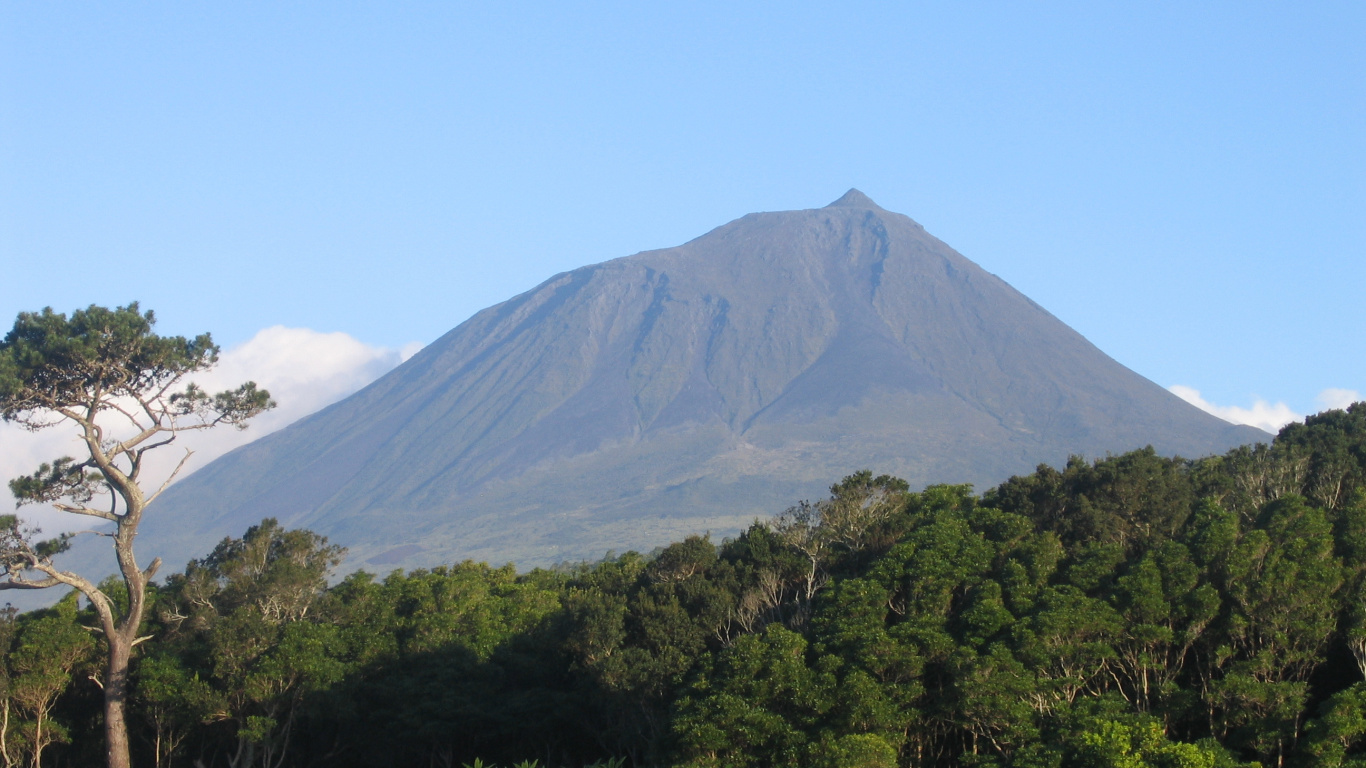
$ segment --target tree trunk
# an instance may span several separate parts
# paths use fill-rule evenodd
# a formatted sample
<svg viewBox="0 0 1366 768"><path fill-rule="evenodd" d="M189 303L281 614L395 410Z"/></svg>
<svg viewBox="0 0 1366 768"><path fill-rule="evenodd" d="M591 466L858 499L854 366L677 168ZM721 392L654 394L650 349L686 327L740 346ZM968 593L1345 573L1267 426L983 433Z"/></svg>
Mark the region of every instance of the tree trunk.
<svg viewBox="0 0 1366 768"><path fill-rule="evenodd" d="M104 691L105 707L105 727L108 768L131 768L131 761L125 716L128 688L128 672L132 644L116 633L107 637L110 647Z"/></svg>
<svg viewBox="0 0 1366 768"><path fill-rule="evenodd" d="M10 756L8 740L10 712L10 701L7 696L0 705L0 709L3 713L3 718L0 722L0 757L3 757L5 768L12 768L15 760Z"/></svg>

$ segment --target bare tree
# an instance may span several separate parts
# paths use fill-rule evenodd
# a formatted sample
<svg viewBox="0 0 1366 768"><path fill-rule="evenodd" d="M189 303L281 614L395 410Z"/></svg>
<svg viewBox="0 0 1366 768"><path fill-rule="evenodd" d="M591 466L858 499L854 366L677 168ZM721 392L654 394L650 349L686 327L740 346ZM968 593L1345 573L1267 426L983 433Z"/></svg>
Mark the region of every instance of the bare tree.
<svg viewBox="0 0 1366 768"><path fill-rule="evenodd" d="M122 606L87 578L54 565L53 558L70 547L71 533L42 541L14 515L0 516L0 589L37 589L66 585L82 592L97 613L108 656L103 684L108 765L112 768L128 768L130 759L125 715L129 664L134 646L149 638L136 635L144 615L146 587L160 566L159 557L141 569L134 554L134 541L145 510L182 470L191 451L156 486L145 486L142 475L149 452L172 444L179 433L227 424L243 429L247 420L275 405L252 381L212 396L185 379L216 364L219 350L207 333L192 339L158 336L151 330L156 318L135 303L112 310L95 305L66 317L47 308L38 313L21 313L0 346L0 417L34 431L60 425L73 426L85 450L81 458L62 457L9 484L18 503L52 503L58 510L113 523L113 530L89 532L111 538L120 574L128 596Z"/></svg>
<svg viewBox="0 0 1366 768"><path fill-rule="evenodd" d="M771 521L770 526L783 543L805 557L807 561L803 594L803 622L810 609L810 605L815 595L829 580L823 569L831 548L832 540L829 528L822 526L821 502L813 503L802 501L786 510Z"/></svg>
<svg viewBox="0 0 1366 768"><path fill-rule="evenodd" d="M823 570L826 561L837 551L856 553L868 548L873 531L905 507L909 496L906 481L887 475L873 477L870 471L862 470L846 477L839 483L831 486L831 498L813 503L804 500L786 510L770 522L770 527L785 544L803 555L808 562L804 588L804 597L807 605L828 580Z"/></svg>

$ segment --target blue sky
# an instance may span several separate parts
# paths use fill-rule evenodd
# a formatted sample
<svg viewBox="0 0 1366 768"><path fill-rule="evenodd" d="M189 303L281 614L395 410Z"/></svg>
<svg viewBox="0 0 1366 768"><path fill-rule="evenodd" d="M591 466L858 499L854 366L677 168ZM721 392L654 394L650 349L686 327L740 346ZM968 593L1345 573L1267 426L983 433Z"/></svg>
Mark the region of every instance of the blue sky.
<svg viewBox="0 0 1366 768"><path fill-rule="evenodd" d="M0 318L48 305L61 310L136 300L158 312L162 333L212 332L228 348L274 325L343 333L377 349L431 341L472 314L569 268L683 242L750 211L820 207L856 186L886 208L904 213L1077 329L1113 357L1163 386L1193 387L1213 404L1250 407L1258 397L1305 414L1325 389L1366 390L1366 3L1274 3L375 3L0 3Z"/></svg>

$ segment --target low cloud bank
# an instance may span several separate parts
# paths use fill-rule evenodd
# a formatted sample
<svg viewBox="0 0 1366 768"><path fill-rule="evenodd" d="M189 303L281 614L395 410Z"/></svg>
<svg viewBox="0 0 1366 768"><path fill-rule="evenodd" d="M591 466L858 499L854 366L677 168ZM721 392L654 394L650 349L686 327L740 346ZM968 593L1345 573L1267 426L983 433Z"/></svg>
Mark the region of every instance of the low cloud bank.
<svg viewBox="0 0 1366 768"><path fill-rule="evenodd" d="M175 443L150 454L143 476L148 485L159 484L189 448L194 452L181 476L209 463L218 456L279 429L357 391L415 354L422 346L416 343L397 349L368 345L342 332L324 333L308 329L277 326L262 330L247 342L222 352L218 366L191 379L211 394L252 380L269 391L279 407L254 419L246 430L239 431L229 427L180 434ZM65 455L82 457L82 448L71 426L59 425L31 433L12 424L0 423L0 481L35 471L40 463ZM91 521L34 505L21 508L21 513L48 532L85 529ZM0 485L0 508L12 510L14 502L6 485Z"/></svg>
<svg viewBox="0 0 1366 768"><path fill-rule="evenodd" d="M1303 420L1305 415L1296 412L1283 402L1271 403L1260 398L1256 399L1250 408L1217 405L1204 399L1198 390L1184 385L1169 386L1169 391L1202 410L1232 423L1253 426L1273 434L1289 423ZM1361 394L1354 390L1335 388L1328 388L1319 393L1315 400L1323 410L1345 407L1361 399Z"/></svg>

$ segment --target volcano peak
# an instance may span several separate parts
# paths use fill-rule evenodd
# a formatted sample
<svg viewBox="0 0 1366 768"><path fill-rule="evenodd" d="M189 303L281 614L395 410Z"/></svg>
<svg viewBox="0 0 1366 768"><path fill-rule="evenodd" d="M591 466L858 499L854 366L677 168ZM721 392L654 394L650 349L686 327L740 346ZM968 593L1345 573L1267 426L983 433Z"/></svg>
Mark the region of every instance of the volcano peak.
<svg viewBox="0 0 1366 768"><path fill-rule="evenodd" d="M851 188L845 194L835 201L826 206L828 208L840 207L855 208L863 208L880 210L884 210L870 198L860 191L855 188Z"/></svg>

